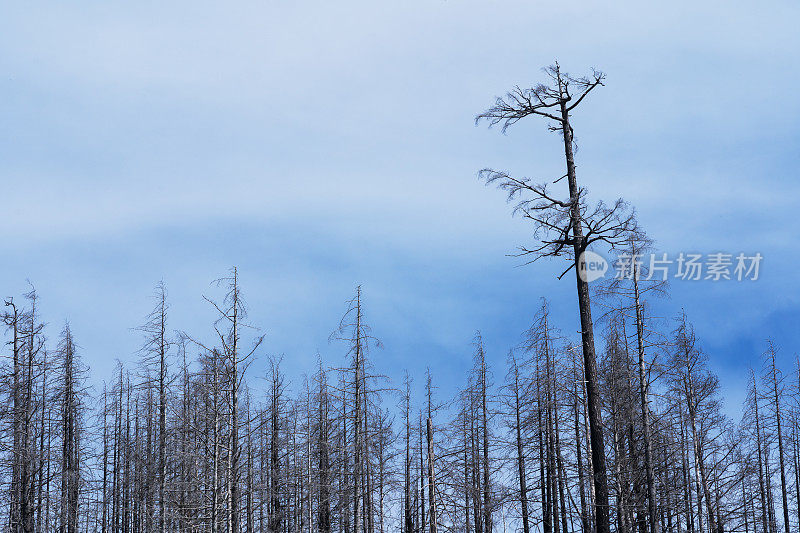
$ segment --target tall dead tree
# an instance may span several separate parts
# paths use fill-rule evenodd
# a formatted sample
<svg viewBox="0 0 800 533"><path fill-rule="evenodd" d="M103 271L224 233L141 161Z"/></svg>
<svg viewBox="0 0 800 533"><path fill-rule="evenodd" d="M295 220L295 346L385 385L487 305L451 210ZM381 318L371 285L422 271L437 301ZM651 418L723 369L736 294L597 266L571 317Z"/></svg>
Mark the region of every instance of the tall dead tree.
<svg viewBox="0 0 800 533"><path fill-rule="evenodd" d="M475 440L476 456L474 472L476 473L476 489L474 499L476 509L481 512L475 516L476 532L491 533L493 526L493 518L492 514L494 505L492 498L491 473L489 450L491 437L490 422L491 417L489 396L490 392L489 373L483 339L480 332L476 332L473 342L474 350L474 408L478 411L478 415L473 417L475 425Z"/></svg>
<svg viewBox="0 0 800 533"><path fill-rule="evenodd" d="M158 515L157 529L158 533L164 533L166 529L166 484L167 472L166 468L167 424L166 420L167 414L168 363L167 359L170 341L167 337L167 291L162 281L155 288L154 297L156 305L147 317L145 325L139 329L145 334L145 342L142 348L147 379L151 381L156 373L155 384L158 390L157 470L157 497ZM147 383L148 387L153 384Z"/></svg>
<svg viewBox="0 0 800 533"><path fill-rule="evenodd" d="M513 418L511 424L516 450L516 456L518 492L523 529L523 533L530 533L530 522L528 508L528 496L526 462L526 441L523 435L524 431L523 426L524 412L528 406L524 398L527 394L520 366L515 355L512 350L508 359L509 371L506 385L509 392L508 406Z"/></svg>
<svg viewBox="0 0 800 533"><path fill-rule="evenodd" d="M645 356L643 308L639 283L639 269L634 267L633 281L634 291L634 300L637 340L639 396L642 419L645 454L645 462L649 523L651 533L661 533L661 528L660 518L657 509L657 502L656 498L651 419L649 403L649 374L646 364Z"/></svg>
<svg viewBox="0 0 800 533"><path fill-rule="evenodd" d="M61 335L58 352L61 371L60 395L61 403L61 432L62 444L61 467L61 507L59 525L59 533L78 533L79 503L80 463L79 438L80 392L79 368L76 359L75 346L69 325L65 325Z"/></svg>
<svg viewBox="0 0 800 533"><path fill-rule="evenodd" d="M778 460L781 488L784 532L789 533L790 529L789 520L789 513L788 492L786 477L785 455L782 419L783 376L775 361L777 349L770 340L768 348L764 355L766 368L765 377L766 386L768 387L769 399L773 412L778 449Z"/></svg>
<svg viewBox="0 0 800 533"><path fill-rule="evenodd" d="M720 405L718 399L719 383L717 377L709 372L705 365L706 356L696 345L694 332L685 315L681 314L678 319L678 325L674 332L674 349L671 362L673 384L678 390L686 410L686 418L695 462L698 504L698 520L702 517L701 502L705 504L706 516L711 533L723 533L723 528L718 519L720 500L712 495L712 484L707 457L708 448L720 429L721 418L719 414ZM698 530L703 529L700 523Z"/></svg>
<svg viewBox="0 0 800 533"><path fill-rule="evenodd" d="M661 533L661 522L657 504L652 427L653 423L650 405L650 365L646 353L648 345L645 314L648 295L665 295L666 288L665 276L658 278L642 260L645 253L652 250L653 242L638 228L628 235L627 241L618 259L618 270L622 274L600 285L598 293L605 299L614 301L619 298L618 311L624 318L630 316L635 324L637 356L638 400L641 418L649 531L653 533Z"/></svg>
<svg viewBox="0 0 800 533"><path fill-rule="evenodd" d="M590 523L589 511L586 500L585 480L585 476L586 469L583 458L583 450L585 441L582 437L581 427L586 425L585 420L582 424L580 414L584 410L580 408L583 404L583 381L580 377L580 365L578 360L577 351L574 346L570 345L567 351L573 355L573 406L576 458L576 465L578 473L578 486L580 507L581 529L582 533L589 533L591 528Z"/></svg>
<svg viewBox="0 0 800 533"><path fill-rule="evenodd" d="M435 460L434 441L433 414L434 408L432 404L432 380L429 367L426 371L426 386L427 406L426 429L427 467L429 503L429 511L430 533L436 533L438 525L438 518L436 502L437 497L436 493L435 468L434 464Z"/></svg>
<svg viewBox="0 0 800 533"><path fill-rule="evenodd" d="M506 173L488 169L481 171L480 176L488 183L494 183L507 192L509 201L517 201L514 211L533 222L535 229L534 235L542 242L534 248L522 248L521 256L532 255L534 261L541 257L566 255L570 260L570 265L563 275L574 267L580 317L595 492L596 526L598 533L609 533L608 487L600 401L597 389L597 367L593 324L589 289L585 272L580 269L582 256L592 243L604 242L612 247L621 244L635 227L635 219L623 200L617 200L612 207L601 202L591 209L586 203L585 190L578 185L574 155L574 134L570 115L591 91L603 84L604 74L596 71L589 77L575 78L562 71L557 63L544 70L552 85L541 84L531 89L516 88L503 97L497 98L494 105L476 117L476 123L485 120L491 125L501 124L503 131L527 116L538 116L551 121L550 130L561 133L566 164L566 174L556 179L555 183L567 177L568 198L563 200L550 193L545 184L535 184L526 178L515 178Z"/></svg>
<svg viewBox="0 0 800 533"><path fill-rule="evenodd" d="M406 371L404 382L405 388L403 397L402 406L405 428L405 446L404 477L403 512L403 533L411 533L414 529L412 510L411 493L411 464L412 460L411 449L411 421L410 417L411 409L411 378Z"/></svg>
<svg viewBox="0 0 800 533"><path fill-rule="evenodd" d="M269 531L279 531L283 529L286 516L285 488L287 484L281 462L281 451L285 444L281 431L285 422L285 410L286 400L284 396L285 390L284 376L280 368L281 359L272 357L269 361L268 390L268 403L266 416L268 421L266 425L269 431L267 444L268 448L268 499L266 503L268 508L268 515L267 526Z"/></svg>
<svg viewBox="0 0 800 533"><path fill-rule="evenodd" d="M348 398L351 399L349 410L351 414L350 424L353 461L351 475L352 482L350 492L352 496L351 509L352 532L369 531L374 517L371 509L369 448L367 440L369 436L370 398L376 391L370 390L370 381L376 377L368 374L369 363L367 358L370 346L381 347L380 341L371 334L371 328L365 323L361 286L356 287L356 295L351 299L337 329L330 335L329 340L340 340L348 343L349 368L342 369L346 376L342 394L344 408L348 409ZM346 414L343 418L343 427L346 431L348 422Z"/></svg>
<svg viewBox="0 0 800 533"><path fill-rule="evenodd" d="M228 421L227 419L228 432L226 442L227 471L225 476L227 516L225 522L228 533L238 533L240 529L240 468L241 456L239 432L240 421L239 404L240 394L247 369L252 362L255 353L263 341L263 336L256 337L249 351L243 351L241 345L242 329L252 327L245 323L247 315L247 309L241 293L237 267L232 267L229 276L217 280L213 283L218 286L222 285L226 287L226 293L220 304L209 298L203 297L216 310L218 317L214 324L216 340L219 344L222 358L221 365L226 391ZM206 347L202 342L193 341L210 353L217 353L218 349ZM219 458L215 453L215 460Z"/></svg>
<svg viewBox="0 0 800 533"><path fill-rule="evenodd" d="M330 441L331 437L330 428L330 399L328 389L327 374L320 359L316 380L317 384L316 401L316 425L315 429L316 441L317 469L317 489L318 493L317 500L317 529L319 533L331 533L331 462Z"/></svg>
<svg viewBox="0 0 800 533"><path fill-rule="evenodd" d="M22 397L22 327L21 313L11 297L4 301L6 308L11 309L3 314L3 322L11 331L12 338L10 342L12 352L11 385L10 390L12 427L11 452L11 471L9 516L9 527L12 533L22 531L22 524L21 509L24 490L20 479L24 460L22 452L22 420L23 416Z"/></svg>

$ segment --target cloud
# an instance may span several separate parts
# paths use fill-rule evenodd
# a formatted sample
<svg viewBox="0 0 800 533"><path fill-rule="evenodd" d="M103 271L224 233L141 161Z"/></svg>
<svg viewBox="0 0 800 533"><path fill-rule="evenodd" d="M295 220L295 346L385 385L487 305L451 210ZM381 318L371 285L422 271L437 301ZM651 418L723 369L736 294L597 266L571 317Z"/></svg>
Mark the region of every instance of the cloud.
<svg viewBox="0 0 800 533"><path fill-rule="evenodd" d="M535 2L419 1L398 3L155 3L10 6L0 24L0 93L3 218L3 279L38 281L55 317L78 313L75 329L89 331L97 320L110 332L124 331L138 320L126 303L145 300L150 286L163 276L171 283L176 301L203 291L199 287L235 262L254 278L265 323L279 322L274 348L304 354L319 346L297 340L337 318L302 319L343 300L354 284L363 280L379 298L376 320L394 346L437 346L446 354L464 353L474 328L486 327L499 358L527 322L539 295L557 296L565 331L575 330L569 282L554 282L555 264L514 269L520 261L503 257L532 236L524 221L511 219L502 195L479 184L474 173L487 165L544 181L564 174L559 138L534 120L518 124L506 135L473 126L472 117L515 84L534 84L542 78L539 68L556 59L576 74L594 66L608 71L608 84L575 113L580 178L595 199L625 197L636 205L647 231L667 250L763 251L769 269L760 287L789 307L797 300L782 285L798 257L790 213L800 192L796 177L798 128L796 4L778 1L768 11L748 4L677 2L655 8L632 2L543 7ZM769 310L757 292L704 287L675 290L675 304L725 315L701 327L707 335L736 330ZM82 343L95 359L111 357L112 337L96 340ZM115 295L109 311L91 311L108 290ZM185 322L201 318L186 309Z"/></svg>

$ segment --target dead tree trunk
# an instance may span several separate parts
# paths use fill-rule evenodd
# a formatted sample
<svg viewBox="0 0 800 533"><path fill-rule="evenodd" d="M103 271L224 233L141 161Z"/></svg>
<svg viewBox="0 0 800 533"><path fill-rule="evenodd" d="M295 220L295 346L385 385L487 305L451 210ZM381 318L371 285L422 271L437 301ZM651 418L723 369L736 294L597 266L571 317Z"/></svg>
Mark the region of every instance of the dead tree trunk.
<svg viewBox="0 0 800 533"><path fill-rule="evenodd" d="M512 354L510 362L512 366L511 371L514 419L514 429L516 445L519 493L523 528L523 533L530 533L530 529L528 512L527 481L524 445L522 435L522 428L521 411L522 413L520 374L516 359Z"/></svg>
<svg viewBox="0 0 800 533"><path fill-rule="evenodd" d="M406 371L405 380L405 389L403 406L405 422L405 451L404 474L404 522L403 533L412 533L414 528L411 504L411 425L410 421L411 401L411 395L410 391L411 383L408 373Z"/></svg>
<svg viewBox="0 0 800 533"><path fill-rule="evenodd" d="M24 461L22 454L22 418L23 414L22 399L22 388L21 384L22 378L20 313L10 297L5 302L5 306L11 308L11 312L3 314L4 323L12 330L12 373L11 394L12 428L11 471L9 507L9 525L12 533L20 532L22 525L21 510L21 504L24 490L20 479Z"/></svg>
<svg viewBox="0 0 800 533"><path fill-rule="evenodd" d="M434 461L433 438L433 427L430 415L426 420L427 451L428 459L428 481L429 497L430 511L429 515L430 525L430 533L437 533L437 516L435 490L435 476Z"/></svg>
<svg viewBox="0 0 800 533"><path fill-rule="evenodd" d="M79 491L79 463L78 434L78 392L76 384L77 372L75 358L75 348L69 326L65 326L62 334L61 345L62 379L62 404L61 408L62 438L62 463L60 533L78 533Z"/></svg>
<svg viewBox="0 0 800 533"><path fill-rule="evenodd" d="M581 276L577 262L584 251L586 245L583 233L582 216L580 211L579 198L573 151L573 131L569 121L569 112L566 99L562 98L560 104L570 198L574 254L576 263L575 272L577 288L584 360L584 368L588 407L596 504L596 523L597 533L610 533L609 512L609 502L604 443L602 427L600 398L597 389L597 367L595 350L594 333L588 284Z"/></svg>
<svg viewBox="0 0 800 533"><path fill-rule="evenodd" d="M645 453L645 465L648 500L648 512L650 524L650 533L660 533L661 529L656 502L655 479L653 463L653 457L650 414L648 393L649 387L649 382L646 368L644 344L644 325L642 307L640 301L638 264L634 263L633 281L635 297L634 301L637 330L638 364L638 371L640 404L643 420L643 433Z"/></svg>
<svg viewBox="0 0 800 533"><path fill-rule="evenodd" d="M167 373L166 358L167 352L166 329L166 293L163 284L160 285L158 323L159 382L159 429L158 452L158 531L162 533L166 532L165 509L166 487L166 418L167 402L166 391Z"/></svg>
<svg viewBox="0 0 800 533"><path fill-rule="evenodd" d="M484 531L488 533L493 530L492 519L492 509L490 475L489 452L489 433L488 410L488 402L487 369L484 350L482 341L479 341L478 353L479 361L479 380L481 407L482 458L483 482L483 491Z"/></svg>
<svg viewBox="0 0 800 533"><path fill-rule="evenodd" d="M769 348L766 354L768 358L767 362L769 366L767 370L771 396L776 424L776 433L778 444L778 452L783 512L784 532L789 533L789 516L788 493L786 478L785 458L782 429L781 406L780 398L781 394L781 375L775 364L775 354L776 350L771 341Z"/></svg>

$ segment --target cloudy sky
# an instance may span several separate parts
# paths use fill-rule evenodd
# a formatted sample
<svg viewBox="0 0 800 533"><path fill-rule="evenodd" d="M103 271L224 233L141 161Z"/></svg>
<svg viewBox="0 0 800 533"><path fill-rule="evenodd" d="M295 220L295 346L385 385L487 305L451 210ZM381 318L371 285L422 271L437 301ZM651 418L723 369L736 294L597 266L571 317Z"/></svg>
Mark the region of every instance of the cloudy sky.
<svg viewBox="0 0 800 533"><path fill-rule="evenodd" d="M445 392L460 384L470 363L472 336L481 329L497 369L530 321L543 296L548 298L564 335L575 336L577 321L573 281L556 279L560 261L527 266L507 255L532 239L529 225L512 217L501 193L480 184L475 171L488 166L543 180L563 175L562 143L534 118L503 133L474 125L473 116L514 85L530 86L542 80L541 68L555 60L577 75L595 67L608 73L607 86L595 92L574 116L579 177L595 199L625 198L637 207L642 224L664 252L760 252L765 257L758 282L672 282L671 299L657 304L656 313L668 319L684 308L737 410L747 366L755 365L768 337L777 341L786 367L800 347L797 236L800 51L796 2L671 2L659 8L636 2L545 3L529 1L261 2L26 3L6 6L0 25L0 200L2 219L0 275L2 295L21 295L30 280L38 289L52 337L68 319L95 381L108 378L116 360L132 361L141 342L135 330L153 304L149 297L159 279L169 287L173 328L204 336L214 316L201 297L220 295L210 282L238 265L252 322L267 334L263 354L284 354L288 373L296 382L318 352L335 365L344 348L327 342L357 284L364 286L368 319L386 347L373 353L377 368L396 378L404 367L419 375L428 364Z"/></svg>

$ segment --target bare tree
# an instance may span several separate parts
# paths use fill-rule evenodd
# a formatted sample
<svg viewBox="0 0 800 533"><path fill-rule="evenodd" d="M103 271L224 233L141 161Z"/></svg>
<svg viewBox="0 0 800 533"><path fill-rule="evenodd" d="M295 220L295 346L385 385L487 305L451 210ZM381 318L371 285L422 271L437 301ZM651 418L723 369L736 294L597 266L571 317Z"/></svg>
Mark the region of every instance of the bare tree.
<svg viewBox="0 0 800 533"><path fill-rule="evenodd" d="M154 298L157 304L147 317L145 325L139 329L145 334L145 342L142 348L147 379L156 372L155 385L158 390L157 481L158 485L157 494L158 516L157 529L159 533L164 533L166 529L166 483L167 473L166 466L167 422L168 364L167 360L168 352L171 343L167 336L167 317L168 305L166 300L167 292L162 281L155 288Z"/></svg>
<svg viewBox="0 0 800 533"><path fill-rule="evenodd" d="M601 202L590 208L585 199L585 189L578 186L574 156L574 134L571 122L571 114L591 91L603 84L604 74L596 70L591 77L575 78L562 71L557 63L544 70L552 85L541 84L531 89L516 88L503 97L497 99L494 105L476 117L476 122L486 121L491 125L501 125L504 131L526 116L538 116L551 121L550 130L559 132L563 138L567 173L553 182L556 183L566 176L569 195L567 199L559 199L548 191L545 184L535 184L527 178L515 178L504 172L486 169L479 174L489 184L493 183L507 192L509 201L516 201L514 212L534 222L534 235L541 241L538 246L521 249L521 255L533 257L533 261L541 257L565 255L570 258L570 265L561 276L574 268L577 288L589 416L598 533L609 533L608 490L600 403L597 391L597 368L593 325L589 289L585 276L581 275L582 255L592 243L603 242L613 247L622 244L635 226L635 218L624 201L618 200L610 207Z"/></svg>
<svg viewBox="0 0 800 533"><path fill-rule="evenodd" d="M785 454L782 421L783 376L775 361L777 349L773 343L769 341L768 348L764 354L766 368L765 377L766 386L768 387L769 399L775 424L774 429L778 446L778 461L781 487L784 531L789 533L789 515L788 492L786 477Z"/></svg>
<svg viewBox="0 0 800 533"><path fill-rule="evenodd" d="M523 533L530 533L530 520L528 508L528 496L526 462L526 440L523 436L524 431L523 426L524 412L529 407L525 399L528 393L520 366L513 351L509 354L508 361L509 370L506 380L506 385L509 392L508 405L512 418L511 426L513 431L516 448L516 461L517 465L518 493L523 529Z"/></svg>
<svg viewBox="0 0 800 533"><path fill-rule="evenodd" d="M627 242L621 250L622 254L618 260L625 275L613 278L599 287L600 296L609 300L620 299L617 311L625 319L631 314L635 325L637 362L638 391L644 449L644 459L648 518L650 533L661 533L661 522L657 502L652 428L653 423L650 405L650 364L645 349L654 347L648 340L646 321L646 300L649 295L663 296L666 292L667 283L664 278L655 277L646 264L642 265L642 259L646 252L651 251L653 245L640 228L636 231L629 233Z"/></svg>
<svg viewBox="0 0 800 533"><path fill-rule="evenodd" d="M81 396L80 368L76 357L74 341L68 323L62 331L58 352L61 370L60 396L61 402L61 429L62 445L61 468L61 506L59 526L60 533L78 533L79 504L80 462L81 457L79 452Z"/></svg>
<svg viewBox="0 0 800 533"><path fill-rule="evenodd" d="M402 407L405 425L405 458L403 468L404 468L403 523L403 533L411 533L414 529L411 496L411 464L412 460L411 451L411 378L406 370L404 382L405 386Z"/></svg>

